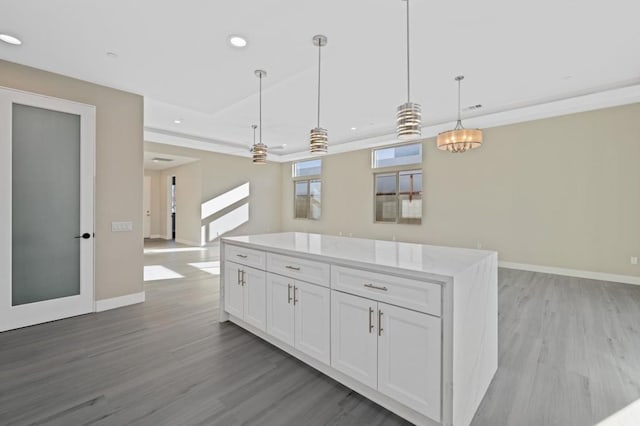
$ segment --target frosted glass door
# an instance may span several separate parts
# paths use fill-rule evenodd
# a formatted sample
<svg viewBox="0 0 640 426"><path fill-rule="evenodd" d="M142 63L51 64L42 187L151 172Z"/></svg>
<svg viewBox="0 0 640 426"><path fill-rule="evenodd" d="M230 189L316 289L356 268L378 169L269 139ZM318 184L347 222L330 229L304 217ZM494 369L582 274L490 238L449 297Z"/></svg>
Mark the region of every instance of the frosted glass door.
<svg viewBox="0 0 640 426"><path fill-rule="evenodd" d="M80 294L80 244L84 242L79 238L80 224L80 116L26 105L13 104L12 115L12 300L13 306Z"/></svg>
<svg viewBox="0 0 640 426"><path fill-rule="evenodd" d="M93 202L95 119L95 107L43 96L0 88L0 209L0 327L1 331L86 313L93 311Z"/></svg>

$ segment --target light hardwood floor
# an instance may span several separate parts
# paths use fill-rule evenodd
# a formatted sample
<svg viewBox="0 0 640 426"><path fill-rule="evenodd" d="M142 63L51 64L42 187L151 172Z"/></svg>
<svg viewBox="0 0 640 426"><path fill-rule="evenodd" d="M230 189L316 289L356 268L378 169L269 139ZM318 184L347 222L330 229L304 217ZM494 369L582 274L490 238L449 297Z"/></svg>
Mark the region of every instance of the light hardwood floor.
<svg viewBox="0 0 640 426"><path fill-rule="evenodd" d="M181 425L200 424L223 425L402 425L405 421L234 325L217 323L218 277L198 268L218 260L216 248L160 252L183 247L151 242L145 257L146 265L161 265L185 276L181 278L146 282L147 302L139 305L59 321L0 334L0 425L44 424L51 425ZM499 369L474 419L472 425L587 425L596 423L640 398L640 287L503 269L499 270Z"/></svg>

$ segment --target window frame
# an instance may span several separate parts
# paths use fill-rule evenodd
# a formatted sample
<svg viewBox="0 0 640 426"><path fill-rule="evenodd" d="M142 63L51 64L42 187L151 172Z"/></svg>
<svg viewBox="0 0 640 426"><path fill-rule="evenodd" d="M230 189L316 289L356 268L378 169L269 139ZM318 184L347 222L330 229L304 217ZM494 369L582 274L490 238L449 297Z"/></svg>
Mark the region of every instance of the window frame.
<svg viewBox="0 0 640 426"><path fill-rule="evenodd" d="M323 190L322 179L322 159L314 159L310 160L303 160L292 163L292 175L293 197L293 220L312 220L317 221L321 219L322 215L322 194ZM307 190L306 199L307 197L307 217L297 217L296 200L296 185L302 182L306 182ZM320 173L311 175L296 176L295 173L297 163L301 163L306 161L320 161ZM317 181L320 185L320 210L318 218L310 217L311 211L311 202L313 197L311 195L311 183Z"/></svg>
<svg viewBox="0 0 640 426"><path fill-rule="evenodd" d="M371 166L373 177L373 195L372 199L373 213L373 224L415 225L421 225L424 217L424 204L421 205L421 214L419 220L414 223L400 222L400 173L410 171L419 171L422 177L422 190L420 191L421 201L424 200L424 176L423 163L424 149L423 142L410 141L405 143L388 145L374 148L371 151ZM379 221L377 217L377 177L380 175L388 175L395 174L395 202L396 208L395 217L395 221ZM376 167L375 162L376 151L392 148L407 146L408 145L420 145L421 157L419 162L407 164Z"/></svg>
<svg viewBox="0 0 640 426"><path fill-rule="evenodd" d="M387 170L391 171L403 169L408 167L408 170L417 169L416 165L420 165L420 169L423 163L424 147L422 142L411 141L411 142L381 146L380 147L372 148L371 153L371 169L376 171L381 170ZM416 162L398 165L376 166L375 162L376 152L379 151L392 148L397 148L411 145L420 145L420 160Z"/></svg>

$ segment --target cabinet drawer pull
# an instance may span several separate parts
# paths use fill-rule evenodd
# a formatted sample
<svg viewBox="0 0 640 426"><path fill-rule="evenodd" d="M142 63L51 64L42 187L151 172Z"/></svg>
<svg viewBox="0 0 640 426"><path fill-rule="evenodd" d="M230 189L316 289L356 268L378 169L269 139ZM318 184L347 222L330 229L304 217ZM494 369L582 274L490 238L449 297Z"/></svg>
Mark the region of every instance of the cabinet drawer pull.
<svg viewBox="0 0 640 426"><path fill-rule="evenodd" d="M298 288L294 285L293 288L293 298L294 306L300 301L297 298L296 293Z"/></svg>
<svg viewBox="0 0 640 426"><path fill-rule="evenodd" d="M371 334L372 331L374 327L372 323L372 315L374 311L370 306L369 309L369 333Z"/></svg>
<svg viewBox="0 0 640 426"><path fill-rule="evenodd" d="M301 268L300 267L290 266L292 265L287 265L286 268L289 269L297 271L300 271Z"/></svg>
<svg viewBox="0 0 640 426"><path fill-rule="evenodd" d="M374 284L367 283L369 284L364 284L364 287L385 291L388 291L388 288L385 286L382 287L373 285Z"/></svg>
<svg viewBox="0 0 640 426"><path fill-rule="evenodd" d="M290 304L292 300L291 294L291 290L292 286L291 284L288 284L288 304Z"/></svg>
<svg viewBox="0 0 640 426"><path fill-rule="evenodd" d="M240 254L236 254L236 256L241 258L245 259L249 256L241 254Z"/></svg>
<svg viewBox="0 0 640 426"><path fill-rule="evenodd" d="M241 285L241 271L242 270L238 269L237 274L237 284L240 285Z"/></svg>
<svg viewBox="0 0 640 426"><path fill-rule="evenodd" d="M243 270L240 272L242 273L241 276L241 284L243 287L246 283L245 276L246 272Z"/></svg>
<svg viewBox="0 0 640 426"><path fill-rule="evenodd" d="M382 318L383 312L380 310L378 310L378 336L381 336L382 330L383 332L382 322Z"/></svg>

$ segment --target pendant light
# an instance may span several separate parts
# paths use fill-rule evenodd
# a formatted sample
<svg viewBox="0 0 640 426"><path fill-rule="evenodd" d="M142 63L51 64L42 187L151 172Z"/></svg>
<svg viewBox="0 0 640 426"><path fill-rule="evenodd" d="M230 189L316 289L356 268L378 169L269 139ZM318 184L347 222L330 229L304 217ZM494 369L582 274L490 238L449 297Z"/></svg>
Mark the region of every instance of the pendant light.
<svg viewBox="0 0 640 426"><path fill-rule="evenodd" d="M460 153L472 149L480 147L483 141L482 129L465 129L462 124L461 118L460 97L460 86L464 76L461 75L454 78L458 83L458 118L455 128L452 130L440 133L437 137L437 145L438 149L456 153Z"/></svg>
<svg viewBox="0 0 640 426"><path fill-rule="evenodd" d="M401 0L406 2L407 36L407 102L398 107L397 112L397 137L400 139L410 139L418 137L421 135L421 108L420 104L410 102L410 30L409 23L410 19L409 6L409 0Z"/></svg>
<svg viewBox="0 0 640 426"><path fill-rule="evenodd" d="M266 71L262 70L256 70L255 74L259 79L259 141L256 145L255 140L255 125L252 126L254 130L254 143L251 149L252 157L253 164L257 164L259 165L266 164L268 147L262 143L262 78L267 76Z"/></svg>
<svg viewBox="0 0 640 426"><path fill-rule="evenodd" d="M318 103L317 108L317 125L310 133L310 152L313 154L322 154L327 153L328 147L328 133L326 129L320 127L320 105L321 61L321 48L327 44L327 37L323 35L315 35L312 40L314 45L318 47L318 94L317 99Z"/></svg>

